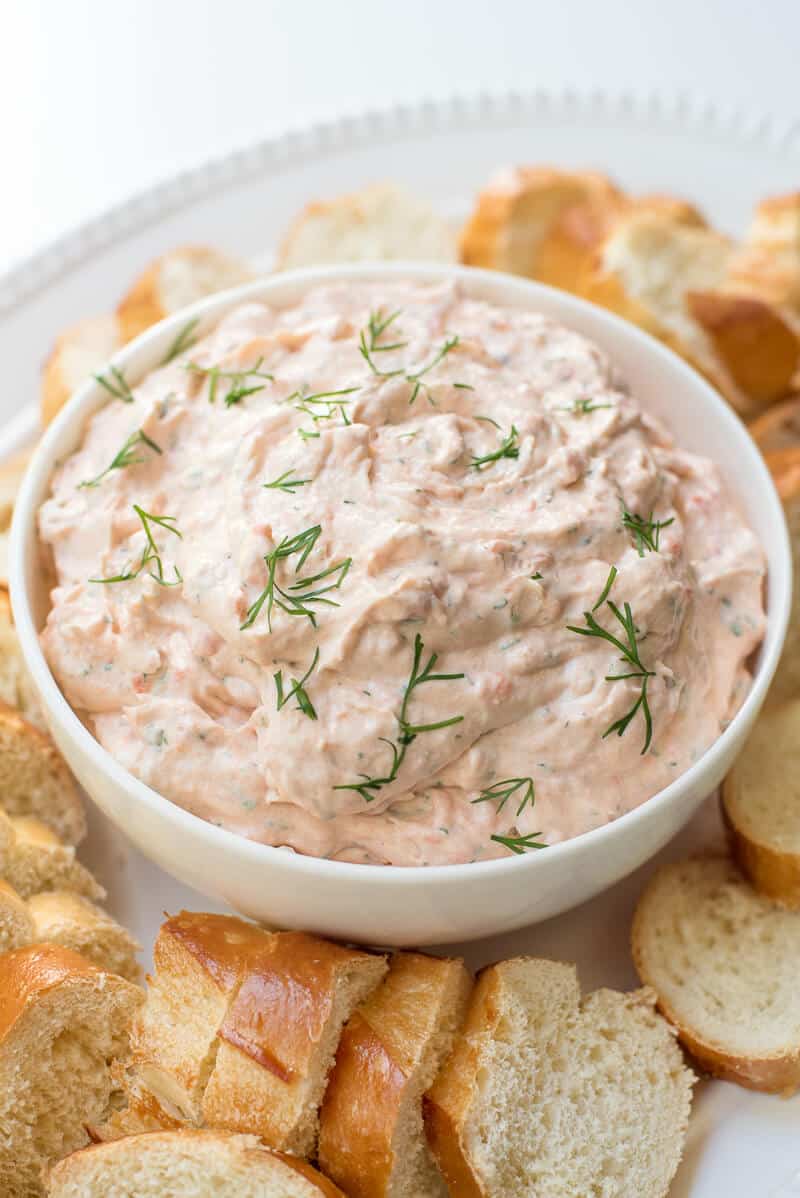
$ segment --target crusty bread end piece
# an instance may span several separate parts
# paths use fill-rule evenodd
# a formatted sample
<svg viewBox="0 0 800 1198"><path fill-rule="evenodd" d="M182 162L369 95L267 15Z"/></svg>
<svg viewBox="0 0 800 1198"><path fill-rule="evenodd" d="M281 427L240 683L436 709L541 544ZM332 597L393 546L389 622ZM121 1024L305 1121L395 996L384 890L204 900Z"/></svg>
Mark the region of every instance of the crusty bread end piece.
<svg viewBox="0 0 800 1198"><path fill-rule="evenodd" d="M473 981L461 961L408 952L395 955L383 982L352 1015L342 1034L320 1115L319 1165L352 1198L446 1198L447 1190L427 1146L422 1119L422 1096L434 1080L463 1021Z"/></svg>
<svg viewBox="0 0 800 1198"><path fill-rule="evenodd" d="M490 967L480 975L464 1027L453 1052L424 1101L429 1140L448 1184L451 1198L524 1198L535 1193L560 1198L591 1194L598 1198L663 1198L679 1162L687 1129L693 1078L666 1022L655 1012L653 994L647 990L624 994L602 989L581 1000L575 966L530 958L517 958Z"/></svg>
<svg viewBox="0 0 800 1198"><path fill-rule="evenodd" d="M722 809L731 837L735 857L751 881L760 892L789 907L800 908L800 703L799 699L762 711L744 748L724 782L722 790Z"/></svg>
<svg viewBox="0 0 800 1198"><path fill-rule="evenodd" d="M82 320L64 331L58 338L43 368L41 387L41 411L43 424L49 424L78 387L94 373L102 368L123 342L115 315L106 315Z"/></svg>
<svg viewBox="0 0 800 1198"><path fill-rule="evenodd" d="M143 1134L86 1148L70 1156L53 1167L49 1175L48 1198L130 1198L238 1198L345 1198L336 1186L305 1162L267 1149L257 1137L216 1131L183 1130Z"/></svg>
<svg viewBox="0 0 800 1198"><path fill-rule="evenodd" d="M357 192L309 204L291 225L284 237L278 251L277 268L283 270L328 263L404 259L444 262L455 261L455 237L449 226L427 203L398 186L384 183L368 186Z"/></svg>
<svg viewBox="0 0 800 1198"><path fill-rule="evenodd" d="M162 319L203 298L249 281L253 278L252 272L239 260L220 250L208 246L191 245L174 249L152 262L134 284L119 304L117 314L122 342L126 343Z"/></svg>
<svg viewBox="0 0 800 1198"><path fill-rule="evenodd" d="M86 834L85 814L74 780L65 762L49 737L6 704L0 702L0 809L12 816L35 816L52 828L66 844L77 845Z"/></svg>
<svg viewBox="0 0 800 1198"><path fill-rule="evenodd" d="M42 1168L88 1143L86 1124L101 1121L107 1112L113 1087L111 1064L126 1055L131 1017L144 996L139 988L116 976L99 970L76 954L52 945L36 945L0 955L0 1192L7 1198L34 1198L44 1194Z"/></svg>
<svg viewBox="0 0 800 1198"><path fill-rule="evenodd" d="M656 992L659 1006L692 1056L710 1073L752 1089L788 1093L800 1086L800 990L797 971L800 960L800 914L780 908L757 892L726 857L703 857L660 868L644 891L636 911L632 931L633 958L640 978Z"/></svg>

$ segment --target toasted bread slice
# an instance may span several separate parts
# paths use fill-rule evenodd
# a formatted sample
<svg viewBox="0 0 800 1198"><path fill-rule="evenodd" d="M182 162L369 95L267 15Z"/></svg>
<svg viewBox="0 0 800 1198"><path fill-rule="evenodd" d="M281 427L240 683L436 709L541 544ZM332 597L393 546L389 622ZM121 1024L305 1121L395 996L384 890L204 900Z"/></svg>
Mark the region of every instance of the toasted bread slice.
<svg viewBox="0 0 800 1198"><path fill-rule="evenodd" d="M5 881L0 880L0 953L4 953L31 943L36 939L34 919L25 900Z"/></svg>
<svg viewBox="0 0 800 1198"><path fill-rule="evenodd" d="M625 197L610 179L596 172L573 172L544 167L519 167L498 172L479 195L475 207L460 236L460 258L467 264L524 275L567 290L574 290L586 263L625 204Z"/></svg>
<svg viewBox="0 0 800 1198"><path fill-rule="evenodd" d="M800 191L766 199L756 207L745 242L731 263L731 279L734 284L776 305L800 315Z"/></svg>
<svg viewBox="0 0 800 1198"><path fill-rule="evenodd" d="M633 958L640 978L656 991L659 1007L676 1029L683 1044L706 1071L751 1089L787 1093L800 1086L800 989L797 984L800 955L800 914L779 907L757 892L726 857L703 857L660 868L639 900L632 929Z"/></svg>
<svg viewBox="0 0 800 1198"><path fill-rule="evenodd" d="M789 531L793 558L793 581L792 604L786 639L776 673L771 684L768 699L769 703L780 703L800 696L800 447L792 447L767 453L765 457L782 501Z"/></svg>
<svg viewBox="0 0 800 1198"><path fill-rule="evenodd" d="M85 1125L105 1118L113 1086L111 1065L127 1053L130 1020L143 997L141 989L122 979L100 970L69 950L47 945L36 945L0 955L0 1192L7 1198L33 1198L44 1193L42 1168L88 1143Z"/></svg>
<svg viewBox="0 0 800 1198"><path fill-rule="evenodd" d="M0 590L0 701L20 712L26 720L43 730L44 722L37 696L25 664L14 625L9 597L6 591Z"/></svg>
<svg viewBox="0 0 800 1198"><path fill-rule="evenodd" d="M31 451L27 450L16 454L4 461L0 467L0 529L7 530L10 525L14 506L21 481L31 457Z"/></svg>
<svg viewBox="0 0 800 1198"><path fill-rule="evenodd" d="M762 452L766 454L775 451L790 449L800 449L800 395L796 395L781 403L771 406L749 425L749 430Z"/></svg>
<svg viewBox="0 0 800 1198"><path fill-rule="evenodd" d="M748 739L747 744L725 780L722 790L722 809L731 837L735 857L746 874L760 892L789 907L800 908L800 703L799 699L763 711Z"/></svg>
<svg viewBox="0 0 800 1198"><path fill-rule="evenodd" d="M328 201L310 203L288 229L278 251L277 268L283 270L328 263L404 259L444 262L455 261L455 237L447 223L425 202L393 184L376 184Z"/></svg>
<svg viewBox="0 0 800 1198"><path fill-rule="evenodd" d="M683 1152L693 1080L667 1023L655 1011L651 991L624 994L602 989L581 1000L575 966L531 958L517 958L489 967L479 977L462 1035L424 1102L429 1140L453 1198L526 1198L530 1195L595 1195L599 1198L663 1198Z"/></svg>
<svg viewBox="0 0 800 1198"><path fill-rule="evenodd" d="M142 971L135 957L140 947L127 930L104 911L82 895L63 890L54 890L33 895L28 902L28 908L34 923L36 941L58 944L77 952L97 966L134 982L140 982Z"/></svg>
<svg viewBox="0 0 800 1198"><path fill-rule="evenodd" d="M739 388L715 352L712 342L693 316L688 304L689 293L722 289L733 249L728 239L710 229L685 223L659 211L634 209L618 219L582 277L578 289L584 297L619 314L668 345L708 378L740 412L747 415L756 410L757 404Z"/></svg>
<svg viewBox="0 0 800 1198"><path fill-rule="evenodd" d="M199 245L190 245L171 250L150 264L118 305L117 315L122 343L126 343L162 319L203 298L246 282L253 278L252 272L241 261L215 248Z"/></svg>
<svg viewBox="0 0 800 1198"><path fill-rule="evenodd" d="M692 316L704 330L737 387L753 400L762 404L769 404L787 395L800 368L800 321L766 299L752 293L744 292L729 280L724 290L715 291L696 291L688 293L687 304Z"/></svg>
<svg viewBox="0 0 800 1198"><path fill-rule="evenodd" d="M222 1132L182 1130L144 1134L86 1148L67 1157L50 1171L48 1194L50 1198L177 1198L345 1198L336 1186L305 1162L267 1149L257 1137Z"/></svg>
<svg viewBox="0 0 800 1198"><path fill-rule="evenodd" d="M422 1119L422 1095L433 1082L464 1019L472 983L462 961L435 958L416 953L400 953L395 956L383 983L354 1013L343 1030L320 1116L318 1164L352 1198L446 1198L447 1190L427 1146Z"/></svg>
<svg viewBox="0 0 800 1198"><path fill-rule="evenodd" d="M49 424L78 387L94 373L102 368L123 342L119 326L114 314L84 319L65 330L58 338L43 368L41 384L41 412L43 424Z"/></svg>
<svg viewBox="0 0 800 1198"><path fill-rule="evenodd" d="M52 829L34 816L7 817L0 812L0 874L25 900L42 891L67 890L96 899L104 899L105 891L84 866L76 860L75 849L62 843Z"/></svg>
<svg viewBox="0 0 800 1198"><path fill-rule="evenodd" d="M65 762L49 737L4 703L0 702L0 809L12 816L35 816L55 831L64 843L77 845L86 834L85 814L75 783Z"/></svg>
<svg viewBox="0 0 800 1198"><path fill-rule="evenodd" d="M251 958L220 1027L218 1051L203 1099L203 1115L207 1125L258 1132L270 1146L310 1157L316 1148L320 1106L344 1023L382 979L388 967L385 958L346 948L302 933L287 932L272 935L267 953Z"/></svg>

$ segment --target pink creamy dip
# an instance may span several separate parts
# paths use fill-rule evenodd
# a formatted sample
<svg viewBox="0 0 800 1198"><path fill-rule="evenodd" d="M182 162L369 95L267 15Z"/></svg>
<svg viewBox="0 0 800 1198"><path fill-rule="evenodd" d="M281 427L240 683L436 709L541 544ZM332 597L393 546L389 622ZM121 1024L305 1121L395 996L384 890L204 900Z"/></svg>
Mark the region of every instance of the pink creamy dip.
<svg viewBox="0 0 800 1198"><path fill-rule="evenodd" d="M535 313L502 309L466 298L456 285L420 286L393 283L324 286L285 311L252 302L231 312L214 332L134 387L132 403L113 398L89 423L81 448L60 466L40 515L41 539L52 548L58 580L43 638L48 659L69 701L117 761L177 804L214 823L259 841L338 861L415 865L478 861L510 852L495 836L560 842L629 812L678 777L713 743L741 703L750 682L746 661L763 634L764 559L712 462L676 448L667 432L637 404L596 345ZM618 572L608 598L632 612L653 721L650 749L641 709L622 735L602 735L636 703L642 679L605 680L630 670L609 642L570 631L599 600L613 565ZM341 583L323 596L339 606L311 605L317 623L274 604L268 628L267 605L242 629L270 577L266 556L283 542L319 525L310 553L276 558L274 581L287 596ZM406 723L415 726L462 720L416 734L393 772L393 752L403 747L398 720L419 634L424 644L420 667L438 653L433 671L464 677L420 683L407 702ZM660 523L657 550L644 546L622 522L623 509ZM170 517L181 536L150 522L158 557L141 565L146 536L134 503L153 516ZM527 789L475 802L486 789L513 779L532 779L536 797L518 813ZM88 486L139 428L161 452L139 440L130 461ZM278 709L275 676L280 670L284 696L312 664L304 689L316 720L293 698ZM606 602L593 614L601 627L625 637ZM397 316L373 339L367 326L371 313ZM301 583L351 558L349 569ZM336 789L378 779L373 790ZM91 582L129 573L125 582ZM358 349L362 329L370 363Z"/></svg>

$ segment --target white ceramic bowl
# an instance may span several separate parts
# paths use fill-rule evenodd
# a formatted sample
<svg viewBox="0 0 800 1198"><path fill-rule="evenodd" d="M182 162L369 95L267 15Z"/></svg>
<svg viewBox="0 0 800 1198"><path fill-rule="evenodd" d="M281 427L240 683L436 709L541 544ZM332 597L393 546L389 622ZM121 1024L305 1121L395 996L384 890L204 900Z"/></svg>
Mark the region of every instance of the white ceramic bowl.
<svg viewBox="0 0 800 1198"><path fill-rule="evenodd" d="M503 305L536 309L567 324L597 342L621 368L644 407L663 419L682 446L715 459L758 535L768 558L768 626L749 696L729 727L693 767L639 808L609 824L541 852L483 863L422 868L365 866L319 860L250 842L185 812L128 773L97 743L66 702L43 656L37 637L50 602L39 565L36 518L55 463L78 446L87 418L109 399L101 387L90 381L75 394L44 435L26 475L15 508L10 555L12 601L21 645L55 740L87 793L142 851L175 877L251 916L282 926L308 929L362 942L417 945L465 940L510 930L549 917L582 902L638 867L672 837L725 775L756 717L778 660L787 627L791 585L790 551L782 509L764 463L742 424L717 394L680 359L629 324L561 292L508 276L469 269L410 264L379 265L307 270L280 275L210 298L150 329L113 359L132 382L158 363L189 315L201 317L201 332L242 300L255 299L285 306L313 285L330 281L398 276L426 282L456 276L469 294Z"/></svg>

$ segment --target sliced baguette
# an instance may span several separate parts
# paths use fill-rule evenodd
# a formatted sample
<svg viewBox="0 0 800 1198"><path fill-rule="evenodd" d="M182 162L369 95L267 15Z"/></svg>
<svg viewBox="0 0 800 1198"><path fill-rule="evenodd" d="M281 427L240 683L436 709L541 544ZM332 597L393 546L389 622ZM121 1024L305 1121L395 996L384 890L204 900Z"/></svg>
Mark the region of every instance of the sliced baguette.
<svg viewBox="0 0 800 1198"><path fill-rule="evenodd" d="M714 291L692 291L687 296L687 306L692 316L705 331L717 355L738 388L758 404L769 404L787 396L800 369L800 321L773 303L736 283L729 276L722 289Z"/></svg>
<svg viewBox="0 0 800 1198"><path fill-rule="evenodd" d="M131 1017L144 996L139 988L114 975L98 970L78 955L56 946L36 945L0 955L0 1192L6 1198L36 1198L44 1193L42 1168L88 1143L85 1125L104 1119L113 1088L111 1065L126 1054Z"/></svg>
<svg viewBox="0 0 800 1198"><path fill-rule="evenodd" d="M332 200L310 203L288 229L278 251L277 268L282 270L327 263L403 259L448 262L455 260L455 238L449 226L423 201L394 184L376 184Z"/></svg>
<svg viewBox="0 0 800 1198"><path fill-rule="evenodd" d="M103 366L123 343L116 316L107 315L85 319L65 330L58 338L43 368L41 386L41 412L43 424L49 424L78 387Z"/></svg>
<svg viewBox="0 0 800 1198"><path fill-rule="evenodd" d="M789 449L800 449L800 395L796 395L781 403L771 406L749 425L750 432L763 454Z"/></svg>
<svg viewBox="0 0 800 1198"><path fill-rule="evenodd" d="M26 902L7 882L0 880L0 954L31 944L36 938L35 922Z"/></svg>
<svg viewBox="0 0 800 1198"><path fill-rule="evenodd" d="M588 260L625 204L625 197L610 179L596 172L573 172L544 167L519 167L498 172L479 194L474 211L460 234L460 258L467 264L528 276L567 290L573 290Z"/></svg>
<svg viewBox="0 0 800 1198"><path fill-rule="evenodd" d="M343 1031L320 1115L319 1166L353 1198L424 1198L448 1194L426 1142L422 1118L422 1096L434 1080L463 1021L472 982L462 962L411 953L397 953L382 984L351 1017Z"/></svg>
<svg viewBox="0 0 800 1198"><path fill-rule="evenodd" d="M238 1131L255 1131L271 1146L303 1156L312 1156L316 1146L321 1102L343 1026L354 1011L379 984L388 967L385 958L350 949L302 933L289 932L272 935L267 951L251 959L219 1029L218 1051L203 1099L203 1113L206 1124Z"/></svg>
<svg viewBox="0 0 800 1198"><path fill-rule="evenodd" d="M215 248L198 244L174 249L152 262L134 284L119 304L117 314L122 343L126 343L162 319L207 296L248 281L253 277L251 271L239 260Z"/></svg>
<svg viewBox="0 0 800 1198"><path fill-rule="evenodd" d="M736 284L779 306L800 314L800 191L765 199L755 210L745 242L735 257L731 267L731 277Z"/></svg>
<svg viewBox="0 0 800 1198"><path fill-rule="evenodd" d="M267 1149L257 1137L220 1132L183 1130L143 1134L87 1148L68 1156L49 1172L48 1198L225 1198L345 1198L334 1184L305 1162Z"/></svg>
<svg viewBox="0 0 800 1198"><path fill-rule="evenodd" d="M14 625L10 602L7 591L0 590L0 701L20 712L26 720L43 730L44 723L37 696L25 664Z"/></svg>
<svg viewBox="0 0 800 1198"><path fill-rule="evenodd" d="M7 704L0 702L0 809L12 816L35 816L51 827L66 844L77 845L86 834L85 814L75 783L65 762L48 736L25 719Z"/></svg>
<svg viewBox="0 0 800 1198"><path fill-rule="evenodd" d="M640 979L656 991L659 1007L676 1029L683 1044L705 1071L752 1089L788 1093L800 1086L800 914L782 909L757 892L726 857L705 857L665 866L658 870L639 901L632 928L632 953Z"/></svg>
<svg viewBox="0 0 800 1198"><path fill-rule="evenodd" d="M712 341L695 319L688 304L689 293L722 289L733 249L728 239L708 228L685 223L661 211L633 209L618 219L583 275L577 290L587 299L612 310L661 340L707 377L741 413L748 415L758 409L754 401L740 389L716 354Z"/></svg>
<svg viewBox="0 0 800 1198"><path fill-rule="evenodd" d="M31 451L27 450L4 460L0 468L0 528L6 530L10 525L14 505L21 481L31 457Z"/></svg>
<svg viewBox="0 0 800 1198"><path fill-rule="evenodd" d="M80 954L99 967L134 982L140 982L142 973L136 957L140 947L127 930L93 902L79 894L63 890L54 890L33 895L28 901L28 909L34 923L34 938L39 941L58 944Z"/></svg>
<svg viewBox="0 0 800 1198"><path fill-rule="evenodd" d="M782 502L789 532L793 558L793 590L789 625L780 661L769 691L768 699L769 703L780 703L800 697L800 445L765 453L765 459L772 475Z"/></svg>
<svg viewBox="0 0 800 1198"><path fill-rule="evenodd" d="M575 967L535 958L517 958L489 967L479 977L462 1035L425 1101L428 1136L453 1198L523 1198L535 1194L564 1198L590 1194L598 1198L663 1198L682 1154L689 1113L693 1078L666 1022L655 1012L651 991L624 994L602 989L581 1000Z"/></svg>
<svg viewBox="0 0 800 1198"><path fill-rule="evenodd" d="M105 891L86 868L77 860L73 846L63 845L52 829L35 817L7 817L0 812L0 876L13 887L24 900L42 891L65 890L100 900L105 897Z"/></svg>
<svg viewBox="0 0 800 1198"><path fill-rule="evenodd" d="M749 737L746 745L724 782L722 789L722 810L731 838L734 855L742 869L759 891L787 907L800 908L800 699L763 711Z"/></svg>

